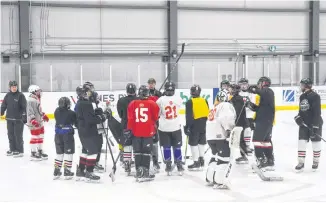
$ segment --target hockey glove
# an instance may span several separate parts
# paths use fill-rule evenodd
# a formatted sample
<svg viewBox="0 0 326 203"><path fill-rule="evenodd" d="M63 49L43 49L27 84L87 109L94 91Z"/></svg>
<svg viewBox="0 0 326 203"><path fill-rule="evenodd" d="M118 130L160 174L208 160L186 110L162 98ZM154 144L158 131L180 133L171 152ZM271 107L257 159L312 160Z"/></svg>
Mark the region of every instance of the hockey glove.
<svg viewBox="0 0 326 203"><path fill-rule="evenodd" d="M43 112L43 116L42 119L46 122L50 121L49 120L48 116L44 113Z"/></svg>
<svg viewBox="0 0 326 203"><path fill-rule="evenodd" d="M102 108L97 108L94 110L95 114L96 115L103 115L104 113Z"/></svg>
<svg viewBox="0 0 326 203"><path fill-rule="evenodd" d="M124 145L127 145L128 146L132 144L132 139L133 135L131 130L125 130L124 129L123 134L125 141Z"/></svg>
<svg viewBox="0 0 326 203"><path fill-rule="evenodd" d="M22 116L22 121L25 125L27 122L27 116L28 115L24 114Z"/></svg>
<svg viewBox="0 0 326 203"><path fill-rule="evenodd" d="M184 132L186 136L189 136L191 133L190 128L186 126L184 126Z"/></svg>
<svg viewBox="0 0 326 203"><path fill-rule="evenodd" d="M107 108L104 112L104 113L107 117L108 119L112 118L112 110L109 108Z"/></svg>
<svg viewBox="0 0 326 203"><path fill-rule="evenodd" d="M299 126L303 126L304 125L304 121L303 120L300 116L301 115L298 115L294 117L294 119L297 125Z"/></svg>
<svg viewBox="0 0 326 203"><path fill-rule="evenodd" d="M319 127L317 126L313 126L312 130L309 132L311 132L310 135L310 139L314 139L318 137L319 129Z"/></svg>
<svg viewBox="0 0 326 203"><path fill-rule="evenodd" d="M230 138L231 131L230 130L226 130L226 137L227 139Z"/></svg>
<svg viewBox="0 0 326 203"><path fill-rule="evenodd" d="M252 85L248 87L248 92L251 93L257 94L255 93L257 93L257 89L258 89L257 85Z"/></svg>
<svg viewBox="0 0 326 203"><path fill-rule="evenodd" d="M97 115L101 120L102 123L106 121L106 116L103 114L99 115Z"/></svg>
<svg viewBox="0 0 326 203"><path fill-rule="evenodd" d="M258 108L259 107L250 101L249 100L246 104L246 108L247 106L250 110L254 111L257 111Z"/></svg>
<svg viewBox="0 0 326 203"><path fill-rule="evenodd" d="M31 124L35 127L40 127L39 121L38 123L34 118L32 121L31 119Z"/></svg>

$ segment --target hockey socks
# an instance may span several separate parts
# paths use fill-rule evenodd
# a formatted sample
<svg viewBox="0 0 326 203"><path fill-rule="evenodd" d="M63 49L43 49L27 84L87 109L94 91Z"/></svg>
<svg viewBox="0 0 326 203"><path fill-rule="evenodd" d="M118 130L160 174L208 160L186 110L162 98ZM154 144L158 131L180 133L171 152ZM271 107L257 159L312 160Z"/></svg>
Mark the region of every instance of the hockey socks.
<svg viewBox="0 0 326 203"><path fill-rule="evenodd" d="M191 150L192 156L193 161L198 161L199 157L199 152L198 145L196 146L190 146Z"/></svg>
<svg viewBox="0 0 326 203"><path fill-rule="evenodd" d="M298 163L302 163L302 165L305 161L306 153L306 148L308 141L304 140L299 140L298 143Z"/></svg>
<svg viewBox="0 0 326 203"><path fill-rule="evenodd" d="M247 148L250 148L251 137L252 131L250 128L246 128L244 131L244 141L246 145Z"/></svg>
<svg viewBox="0 0 326 203"><path fill-rule="evenodd" d="M152 146L152 151L153 161L156 162L158 161L158 144L156 143L155 142ZM171 155L170 156L171 158Z"/></svg>
<svg viewBox="0 0 326 203"><path fill-rule="evenodd" d="M203 145L199 144L198 147L199 153L199 157L204 157L205 153L205 145Z"/></svg>
<svg viewBox="0 0 326 203"><path fill-rule="evenodd" d="M182 161L182 156L181 147L174 147L174 160L175 162Z"/></svg>
<svg viewBox="0 0 326 203"><path fill-rule="evenodd" d="M64 154L58 154L56 155L55 164L55 168L57 168L61 169L63 161Z"/></svg>
<svg viewBox="0 0 326 203"><path fill-rule="evenodd" d="M164 156L164 160L167 161L171 161L171 147L163 147Z"/></svg>
<svg viewBox="0 0 326 203"><path fill-rule="evenodd" d="M80 156L79 163L79 167L81 171L84 171L86 167L86 163L87 159L85 158L87 158L87 154L82 153Z"/></svg>
<svg viewBox="0 0 326 203"><path fill-rule="evenodd" d="M315 163L319 163L319 161L321 150L321 143L320 141L316 142L314 142L312 141L313 157L313 162Z"/></svg>
<svg viewBox="0 0 326 203"><path fill-rule="evenodd" d="M96 158L97 154L92 154L94 155L87 155L86 162L86 169L87 171L92 173L94 169L96 162Z"/></svg>
<svg viewBox="0 0 326 203"><path fill-rule="evenodd" d="M73 154L64 154L65 159L64 162L64 167L70 170L72 166Z"/></svg>
<svg viewBox="0 0 326 203"><path fill-rule="evenodd" d="M126 161L131 161L132 151L132 146L126 146L124 147L123 156L123 160Z"/></svg>

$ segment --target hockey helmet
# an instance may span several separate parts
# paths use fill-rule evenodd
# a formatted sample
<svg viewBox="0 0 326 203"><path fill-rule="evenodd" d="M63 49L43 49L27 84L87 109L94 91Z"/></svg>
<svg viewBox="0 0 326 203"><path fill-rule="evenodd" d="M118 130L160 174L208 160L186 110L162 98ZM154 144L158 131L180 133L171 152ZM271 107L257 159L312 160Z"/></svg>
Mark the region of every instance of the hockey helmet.
<svg viewBox="0 0 326 203"><path fill-rule="evenodd" d="M300 85L300 89L303 91L305 91L305 89L311 89L312 87L313 81L309 78L303 78L302 80L301 78Z"/></svg>
<svg viewBox="0 0 326 203"><path fill-rule="evenodd" d="M149 88L145 85L141 85L138 91L139 98L140 97L144 99L149 97Z"/></svg>
<svg viewBox="0 0 326 203"><path fill-rule="evenodd" d="M62 97L58 100L58 104L59 108L63 108L70 109L71 105L71 102L69 98L67 97Z"/></svg>
<svg viewBox="0 0 326 203"><path fill-rule="evenodd" d="M94 85L90 82L85 82L83 85L83 96L84 98L92 101L93 102L97 101L96 100L96 94L94 94L94 89L95 91Z"/></svg>
<svg viewBox="0 0 326 203"><path fill-rule="evenodd" d="M156 84L156 80L153 78L149 78L148 80L148 84Z"/></svg>
<svg viewBox="0 0 326 203"><path fill-rule="evenodd" d="M240 85L236 84L231 84L229 90L230 88L230 94L233 95L238 95L240 91L241 90Z"/></svg>
<svg viewBox="0 0 326 203"><path fill-rule="evenodd" d="M76 90L77 98L82 97L83 93L83 86L81 85L77 87Z"/></svg>
<svg viewBox="0 0 326 203"><path fill-rule="evenodd" d="M191 96L195 98L200 96L201 91L201 87L199 85L195 84L196 85L193 85L190 89Z"/></svg>
<svg viewBox="0 0 326 203"><path fill-rule="evenodd" d="M18 86L17 82L15 81L10 81L9 84L9 88L13 86Z"/></svg>
<svg viewBox="0 0 326 203"><path fill-rule="evenodd" d="M42 91L40 87L36 85L30 85L28 89L28 92L35 95L40 97L42 93Z"/></svg>
<svg viewBox="0 0 326 203"><path fill-rule="evenodd" d="M88 81L83 84L83 88L88 89L92 91L96 90L95 89L94 84Z"/></svg>
<svg viewBox="0 0 326 203"><path fill-rule="evenodd" d="M225 102L229 101L229 96L230 96L228 91L226 89L219 91L219 92L217 96L218 101L221 102Z"/></svg>
<svg viewBox="0 0 326 203"><path fill-rule="evenodd" d="M165 91L165 95L168 96L173 96L175 93L175 83L174 83L170 81L170 82L165 83L164 87Z"/></svg>
<svg viewBox="0 0 326 203"><path fill-rule="evenodd" d="M229 87L230 83L228 80L223 80L220 85L220 88L223 89L227 89Z"/></svg>
<svg viewBox="0 0 326 203"><path fill-rule="evenodd" d="M126 87L126 93L129 95L135 95L136 93L136 89L137 89L135 84L133 83L128 83Z"/></svg>
<svg viewBox="0 0 326 203"><path fill-rule="evenodd" d="M257 85L261 87L261 88L264 87L270 87L271 83L271 79L268 77L264 76L262 77L258 80Z"/></svg>
<svg viewBox="0 0 326 203"><path fill-rule="evenodd" d="M245 78L241 78L238 82L239 85L241 90L246 91L248 89L249 85L249 80Z"/></svg>

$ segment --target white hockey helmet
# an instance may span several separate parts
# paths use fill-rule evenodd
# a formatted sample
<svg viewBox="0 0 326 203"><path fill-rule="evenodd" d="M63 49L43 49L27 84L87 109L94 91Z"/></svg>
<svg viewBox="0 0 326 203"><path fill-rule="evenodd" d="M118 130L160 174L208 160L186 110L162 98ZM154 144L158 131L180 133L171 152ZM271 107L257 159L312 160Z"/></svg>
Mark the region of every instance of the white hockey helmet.
<svg viewBox="0 0 326 203"><path fill-rule="evenodd" d="M217 98L218 96L218 101L221 102L225 102L229 101L230 94L228 90L224 89L220 91L219 91L218 95Z"/></svg>
<svg viewBox="0 0 326 203"><path fill-rule="evenodd" d="M41 93L42 91L40 87L36 85L30 85L28 89L28 91L29 93L41 96Z"/></svg>

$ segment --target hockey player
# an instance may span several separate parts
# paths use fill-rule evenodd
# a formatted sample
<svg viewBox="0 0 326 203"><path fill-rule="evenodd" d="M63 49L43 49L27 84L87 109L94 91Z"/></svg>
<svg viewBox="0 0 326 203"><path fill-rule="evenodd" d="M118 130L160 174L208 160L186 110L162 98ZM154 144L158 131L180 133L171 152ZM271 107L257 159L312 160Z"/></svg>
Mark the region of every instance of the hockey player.
<svg viewBox="0 0 326 203"><path fill-rule="evenodd" d="M155 171L157 172L160 170L160 166L158 160L158 147L159 136L156 131L156 133L153 137L152 153L153 159L153 163ZM162 95L160 91L155 89L156 84L156 80L153 78L149 78L148 83L149 91L150 89L149 95L150 93L149 99L154 101L155 103ZM157 123L157 126L159 126L159 123Z"/></svg>
<svg viewBox="0 0 326 203"><path fill-rule="evenodd" d="M193 85L190 90L192 98L186 102L185 108L186 114L186 126L184 126L184 133L188 136L190 148L191 148L192 156L194 163L188 166L188 170L197 170L204 166L204 157L206 141L206 124L209 112L209 107L208 103L205 99L200 97L201 89L199 85Z"/></svg>
<svg viewBox="0 0 326 203"><path fill-rule="evenodd" d="M294 169L299 172L303 171L304 167L306 152L307 143L311 140L313 153L313 161L312 170L314 171L318 169L319 161L321 150L321 143L322 129L323 121L321 115L321 99L317 92L312 91L312 80L309 78L305 78L300 81L300 88L302 92L302 95L300 95L299 111L298 115L294 118L296 123L299 127L298 155L298 164Z"/></svg>
<svg viewBox="0 0 326 203"><path fill-rule="evenodd" d="M44 153L43 152L43 148L44 130L43 121L48 122L49 120L48 116L42 111L41 104L41 97L42 91L40 87L36 85L32 85L30 86L29 86L28 90L30 94L27 101L27 107L26 111L27 115L27 124L29 127L31 134L31 138L30 142L31 148L31 160L39 161L42 160L48 159L48 155Z"/></svg>
<svg viewBox="0 0 326 203"><path fill-rule="evenodd" d="M271 142L273 124L275 115L275 99L273 90L270 88L271 82L270 78L264 76L259 79L256 86L250 86L247 90L251 93L258 94L260 99L259 100L259 105L254 104L250 101L247 102L248 107L252 110L256 112L256 120L255 118L256 125L253 136L253 143L255 150L255 155L257 159L257 164L258 168L269 170L273 170L274 164L274 158L272 140ZM266 157L267 161L264 161Z"/></svg>
<svg viewBox="0 0 326 203"><path fill-rule="evenodd" d="M249 126L244 129L243 138L246 146L246 151L248 155L251 155L253 150L250 147L251 140L252 136L252 133L255 128L254 117L255 114L250 108L246 107L246 115ZM241 96L242 96L245 102L248 100L253 101L256 105L257 96L256 94L250 93L248 92L249 82L246 78L241 78L238 83L240 86L241 90L239 94ZM241 141L242 143L243 141L243 140Z"/></svg>
<svg viewBox="0 0 326 203"><path fill-rule="evenodd" d="M100 139L98 133L97 125L105 121L107 116L106 115L101 108L93 109L92 102L92 97L94 97L94 86L89 84L84 84L82 88L76 108L78 128L79 137L83 147L86 150L87 154L81 153L79 165L76 174L77 177L85 177L87 181L99 181L100 177L93 173L96 162L96 158L98 153L99 153L99 149L98 144ZM86 174L84 171L86 167Z"/></svg>
<svg viewBox="0 0 326 203"><path fill-rule="evenodd" d="M120 141L121 145L122 145L121 149L123 150L123 157L125 172L129 175L131 171L132 155L132 140L128 139L124 139L124 134L123 136L124 131L127 131L128 115L128 107L130 103L134 100L140 99L136 96L136 85L132 83L128 83L126 87L126 91L127 95L128 96L120 98L117 103L117 111L121 119L122 135ZM126 136L130 135L127 132Z"/></svg>
<svg viewBox="0 0 326 203"><path fill-rule="evenodd" d="M22 157L24 153L24 146L23 135L24 125L27 121L26 114L26 99L23 93L18 90L18 85L16 81L9 81L9 92L5 96L2 102L1 107L1 116L4 116L5 112L6 112L7 129L9 142L9 151L7 151L7 156Z"/></svg>
<svg viewBox="0 0 326 203"><path fill-rule="evenodd" d="M58 106L54 112L55 122L56 120L55 127L55 139L54 139L56 151L56 155L54 167L54 179L58 179L62 175L61 170L62 164L64 159L64 175L65 179L69 179L73 178L74 174L71 170L73 158L73 154L75 153L75 149L74 130L73 126L77 126L76 119L76 115L74 111L70 110L71 103L68 97L61 97L58 102Z"/></svg>
<svg viewBox="0 0 326 203"><path fill-rule="evenodd" d="M128 129L132 138L132 143L135 156L136 177L139 182L152 180L156 176L149 173L150 164L151 152L153 141L153 136L156 132L156 123L158 119L159 109L158 105L153 101L148 99L149 95L149 89L143 84L139 89L138 96L139 94L140 99L131 102L128 107Z"/></svg>
<svg viewBox="0 0 326 203"><path fill-rule="evenodd" d="M157 103L160 108L159 121L160 124L158 128L158 132L160 140L160 144L163 148L163 153L166 166L165 170L170 176L173 169L172 167L171 148L173 146L174 163L176 164L180 176L184 170L182 163L182 155L181 151L182 141L182 135L180 118L179 111L182 105L182 101L180 97L175 96L175 84L172 82L167 82L164 87L165 90L164 95L157 100Z"/></svg>
<svg viewBox="0 0 326 203"><path fill-rule="evenodd" d="M234 107L229 101L230 96L228 91L225 89L219 92L217 97L220 102L211 113L210 117L211 123L213 129L209 132L207 139L213 155L209 163L206 174L206 180L207 184L216 188L221 188L225 189L229 187L228 182L229 175L232 169L232 165L229 164L230 160L230 150L229 143L228 139L235 125L237 116L236 111Z"/></svg>
<svg viewBox="0 0 326 203"><path fill-rule="evenodd" d="M242 129L245 129L249 128L249 125L246 114L244 98L243 97L239 95L240 90L240 86L236 84L232 84L231 86L230 84L231 95L232 97L230 101L233 105L236 111L236 119L235 126L242 127ZM241 147L242 151L239 153L241 153L241 157L236 159L236 163L240 164L241 163L248 163L248 161L244 153L248 154L247 147L245 141L244 135L246 131L244 130L241 133L240 149Z"/></svg>

